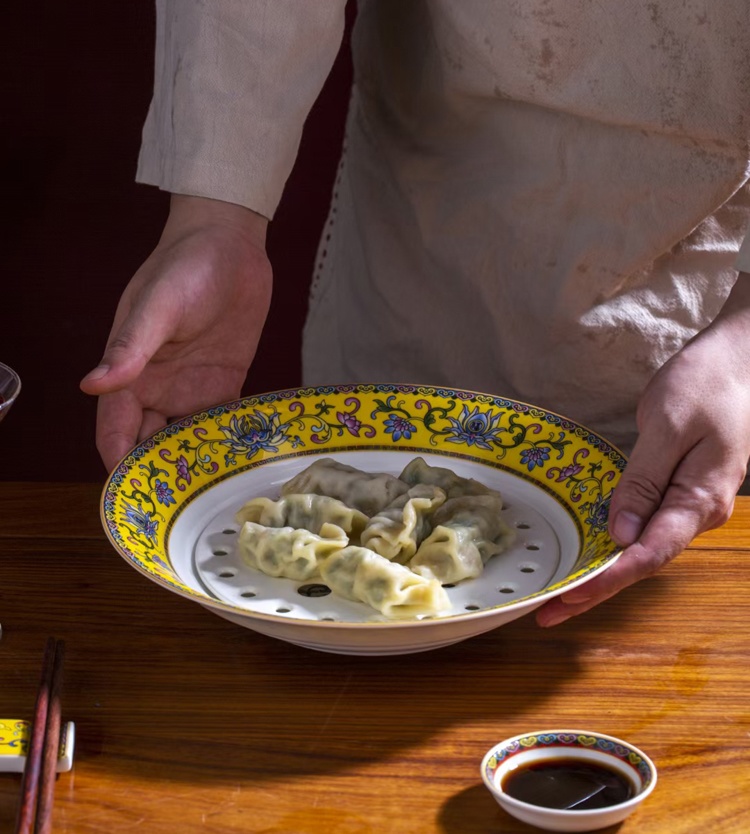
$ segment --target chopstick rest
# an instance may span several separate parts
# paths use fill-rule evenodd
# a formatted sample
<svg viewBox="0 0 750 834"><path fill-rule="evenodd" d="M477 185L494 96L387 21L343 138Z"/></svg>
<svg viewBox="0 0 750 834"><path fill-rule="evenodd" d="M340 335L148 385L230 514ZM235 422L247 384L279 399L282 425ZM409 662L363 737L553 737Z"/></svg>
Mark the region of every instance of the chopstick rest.
<svg viewBox="0 0 750 834"><path fill-rule="evenodd" d="M22 773L25 767L28 749L31 737L31 722L20 719L6 719L0 718L0 773ZM73 722L64 722L61 731L56 770L57 774L72 770L75 739L75 726Z"/></svg>

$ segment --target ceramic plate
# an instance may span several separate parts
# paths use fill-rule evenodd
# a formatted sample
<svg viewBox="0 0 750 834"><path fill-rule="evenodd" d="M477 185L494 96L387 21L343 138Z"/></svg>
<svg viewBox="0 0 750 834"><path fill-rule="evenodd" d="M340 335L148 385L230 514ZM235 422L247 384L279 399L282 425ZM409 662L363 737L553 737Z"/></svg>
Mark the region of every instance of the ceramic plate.
<svg viewBox="0 0 750 834"><path fill-rule="evenodd" d="M495 628L526 613L610 566L620 553L607 534L606 522L611 493L627 461L617 449L589 430L561 416L524 403L472 392L404 385L353 385L281 391L221 405L168 426L134 449L113 472L103 491L101 512L104 528L115 549L136 569L169 590L192 599L237 624L309 648L349 654L398 654L438 648ZM517 533L511 549L489 561L481 577L447 588L452 608L440 617L391 622L364 605L335 597L317 584L267 577L244 564L237 553L235 511L253 496L278 497L281 485L319 457L331 457L363 470L398 475L415 456L501 491L505 501L504 518Z"/></svg>

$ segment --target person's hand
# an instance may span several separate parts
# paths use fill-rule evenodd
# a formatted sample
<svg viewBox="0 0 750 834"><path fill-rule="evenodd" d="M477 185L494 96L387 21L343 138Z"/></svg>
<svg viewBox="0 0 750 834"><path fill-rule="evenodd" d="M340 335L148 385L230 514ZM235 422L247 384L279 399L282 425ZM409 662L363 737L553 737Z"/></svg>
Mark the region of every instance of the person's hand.
<svg viewBox="0 0 750 834"><path fill-rule="evenodd" d="M271 268L265 252L266 219L245 208L215 200L174 195L169 217L156 249L129 282L119 303L102 362L80 382L83 392L99 396L95 442L108 471L137 443L174 419L238 396L257 346L270 303Z"/></svg>
<svg viewBox="0 0 750 834"><path fill-rule="evenodd" d="M610 536L625 550L615 564L592 580L549 602L536 613L539 625L553 626L594 606L637 581L653 574L682 551L698 533L723 525L731 515L736 494L744 478L750 453L750 275L742 273L719 317L659 370L642 395L637 414L639 437L611 501L609 517Z"/></svg>

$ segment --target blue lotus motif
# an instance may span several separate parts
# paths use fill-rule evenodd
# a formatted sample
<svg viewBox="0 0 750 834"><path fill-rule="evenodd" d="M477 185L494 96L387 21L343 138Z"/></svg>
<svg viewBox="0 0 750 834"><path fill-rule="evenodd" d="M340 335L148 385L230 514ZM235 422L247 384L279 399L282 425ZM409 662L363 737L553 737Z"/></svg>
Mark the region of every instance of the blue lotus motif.
<svg viewBox="0 0 750 834"><path fill-rule="evenodd" d="M284 430L287 426L281 424L278 412L274 412L269 416L260 411L256 410L251 414L231 417L229 426L219 426L226 439L220 442L229 447L234 454L243 455L248 459L252 458L260 451L277 452L280 446L289 439Z"/></svg>
<svg viewBox="0 0 750 834"><path fill-rule="evenodd" d="M612 490L605 495L601 494L588 506L588 517L585 522L591 526L592 530L595 534L605 532L607 528L609 510L612 494Z"/></svg>
<svg viewBox="0 0 750 834"><path fill-rule="evenodd" d="M550 454L550 448L543 446L534 446L529 449L526 449L521 452L521 461L531 472L536 466L542 467L545 462L549 460Z"/></svg>
<svg viewBox="0 0 750 834"><path fill-rule="evenodd" d="M492 449L490 441L499 442L498 434L504 430L499 425L502 415L501 411L495 415L491 410L481 413L478 406L470 411L467 405L463 405L461 415L457 418L447 417L451 427L446 437L449 442L458 443L464 443L470 446L475 446L488 450Z"/></svg>
<svg viewBox="0 0 750 834"><path fill-rule="evenodd" d="M392 412L388 419L384 421L385 430L386 434L391 434L394 441L399 441L402 437L408 440L416 430L416 427L410 422L404 418Z"/></svg>
<svg viewBox="0 0 750 834"><path fill-rule="evenodd" d="M154 485L154 490L158 501L166 506L172 504L176 504L176 500L174 497L174 490L164 481L157 479Z"/></svg>
<svg viewBox="0 0 750 834"><path fill-rule="evenodd" d="M152 540L156 541L156 534L159 522L152 518L152 514L144 510L140 503L135 507L127 501L123 502L125 510L124 516L126 522L132 525L136 533L141 534Z"/></svg>

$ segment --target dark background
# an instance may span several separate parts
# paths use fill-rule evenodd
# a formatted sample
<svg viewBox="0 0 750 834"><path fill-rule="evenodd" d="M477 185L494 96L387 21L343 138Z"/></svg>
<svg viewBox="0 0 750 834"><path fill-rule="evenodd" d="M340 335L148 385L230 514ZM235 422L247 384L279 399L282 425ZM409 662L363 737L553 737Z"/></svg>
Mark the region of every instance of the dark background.
<svg viewBox="0 0 750 834"><path fill-rule="evenodd" d="M155 15L151 1L79 0L75 3L15 1L3 8L4 51L0 61L3 126L0 135L2 322L0 329L0 360L14 368L22 378L22 393L0 427L0 480L103 481L106 475L95 448L95 400L79 391L78 381L96 365L102 353L119 296L126 283L157 242L168 208L168 194L134 182L141 130L152 92ZM268 249L275 275L275 289L269 320L243 391L245 395L299 385L301 331L319 235L325 220L340 149L352 72L349 54L349 34L355 11L350 1L347 32L338 60L307 122L300 153L277 214L269 229Z"/></svg>

